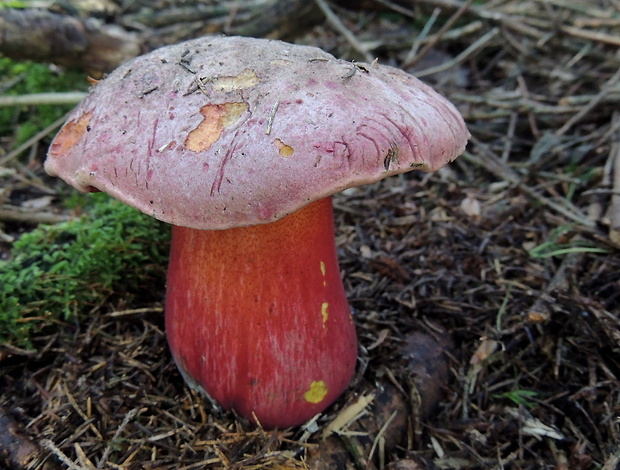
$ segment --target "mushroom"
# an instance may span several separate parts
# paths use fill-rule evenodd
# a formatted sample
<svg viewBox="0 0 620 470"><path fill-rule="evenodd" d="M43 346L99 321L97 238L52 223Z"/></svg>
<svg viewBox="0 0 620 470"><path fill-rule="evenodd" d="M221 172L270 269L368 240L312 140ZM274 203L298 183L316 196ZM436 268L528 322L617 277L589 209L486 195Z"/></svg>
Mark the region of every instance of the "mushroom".
<svg viewBox="0 0 620 470"><path fill-rule="evenodd" d="M153 51L124 64L96 85L72 114L50 147L44 169L82 191L103 191L149 215L173 225L165 307L166 332L172 355L186 381L223 406L269 428L299 425L325 409L347 388L355 368L357 347L355 331L336 257L331 194L413 169L434 171L460 155L470 134L455 106L415 78L391 66L345 62L317 48L263 39L222 37L197 39Z"/></svg>

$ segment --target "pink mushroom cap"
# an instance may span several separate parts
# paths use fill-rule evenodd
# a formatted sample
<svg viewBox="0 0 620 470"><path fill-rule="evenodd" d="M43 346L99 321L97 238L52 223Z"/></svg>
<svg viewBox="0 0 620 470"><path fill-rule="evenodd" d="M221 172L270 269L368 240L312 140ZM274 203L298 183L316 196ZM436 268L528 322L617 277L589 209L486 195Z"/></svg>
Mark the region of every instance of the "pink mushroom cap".
<svg viewBox="0 0 620 470"><path fill-rule="evenodd" d="M81 191L102 191L164 222L199 229L219 229L273 222L299 209L309 203L356 185L375 182L388 176L413 170L435 171L464 152L469 133L459 112L451 103L417 79L394 67L342 61L319 49L272 40L232 37L198 39L156 50L124 64L95 86L72 114L50 148L45 168L50 175L58 176Z"/></svg>

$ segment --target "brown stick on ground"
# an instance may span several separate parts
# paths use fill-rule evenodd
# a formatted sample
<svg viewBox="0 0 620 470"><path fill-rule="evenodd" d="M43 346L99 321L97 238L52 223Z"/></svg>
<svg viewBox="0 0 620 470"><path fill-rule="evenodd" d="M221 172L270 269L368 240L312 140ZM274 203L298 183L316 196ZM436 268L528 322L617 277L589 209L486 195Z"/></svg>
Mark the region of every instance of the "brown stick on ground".
<svg viewBox="0 0 620 470"><path fill-rule="evenodd" d="M98 76L142 52L141 40L138 35L126 31L118 26L106 25L95 19L82 20L71 16L56 14L45 10L25 9L0 10L0 53L10 58L19 59L28 59L84 69L93 76Z"/></svg>
<svg viewBox="0 0 620 470"><path fill-rule="evenodd" d="M39 448L26 436L20 432L17 425L1 406L0 408L0 465L6 466L10 469L24 469L36 459L41 457Z"/></svg>

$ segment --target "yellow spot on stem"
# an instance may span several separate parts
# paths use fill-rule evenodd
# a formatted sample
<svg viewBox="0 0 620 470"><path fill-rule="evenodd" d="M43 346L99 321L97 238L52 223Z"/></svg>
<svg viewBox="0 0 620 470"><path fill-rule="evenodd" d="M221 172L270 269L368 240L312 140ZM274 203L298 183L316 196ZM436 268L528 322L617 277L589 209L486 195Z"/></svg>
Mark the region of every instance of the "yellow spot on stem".
<svg viewBox="0 0 620 470"><path fill-rule="evenodd" d="M253 87L259 83L259 78L253 70L246 69L236 76L222 76L211 79L214 89L223 92L227 92Z"/></svg>
<svg viewBox="0 0 620 470"><path fill-rule="evenodd" d="M320 269L323 277L327 276L326 275L326 266L324 261L320 261ZM326 280L324 278L323 282L323 286L326 286L327 284Z"/></svg>
<svg viewBox="0 0 620 470"><path fill-rule="evenodd" d="M321 306L321 312L324 325L327 321L329 316L328 309L329 305L327 302L323 302Z"/></svg>
<svg viewBox="0 0 620 470"><path fill-rule="evenodd" d="M248 107L247 103L243 102L234 102L214 105L211 104L203 106L200 111L204 118L198 126L189 133L185 143L187 149L197 152L208 150L212 144L218 140L224 130L237 122L243 113Z"/></svg>
<svg viewBox="0 0 620 470"><path fill-rule="evenodd" d="M286 144L281 140L277 137L273 142L276 147L277 148L280 155L281 156L287 158L293 155L294 153L294 149L290 146Z"/></svg>
<svg viewBox="0 0 620 470"><path fill-rule="evenodd" d="M328 392L328 388L324 381L312 381L309 390L304 393L304 399L309 402L315 404L320 402L324 399Z"/></svg>

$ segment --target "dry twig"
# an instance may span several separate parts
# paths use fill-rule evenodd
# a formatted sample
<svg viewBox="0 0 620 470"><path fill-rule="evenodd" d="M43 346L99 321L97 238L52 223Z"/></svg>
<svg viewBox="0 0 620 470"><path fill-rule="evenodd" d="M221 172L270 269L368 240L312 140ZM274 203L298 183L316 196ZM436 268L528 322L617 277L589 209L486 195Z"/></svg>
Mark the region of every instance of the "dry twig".
<svg viewBox="0 0 620 470"><path fill-rule="evenodd" d="M314 0L317 5L325 16L327 20L347 41L364 59L368 63L372 62L374 58L360 42L356 37L344 24L340 19L333 11L325 0Z"/></svg>

